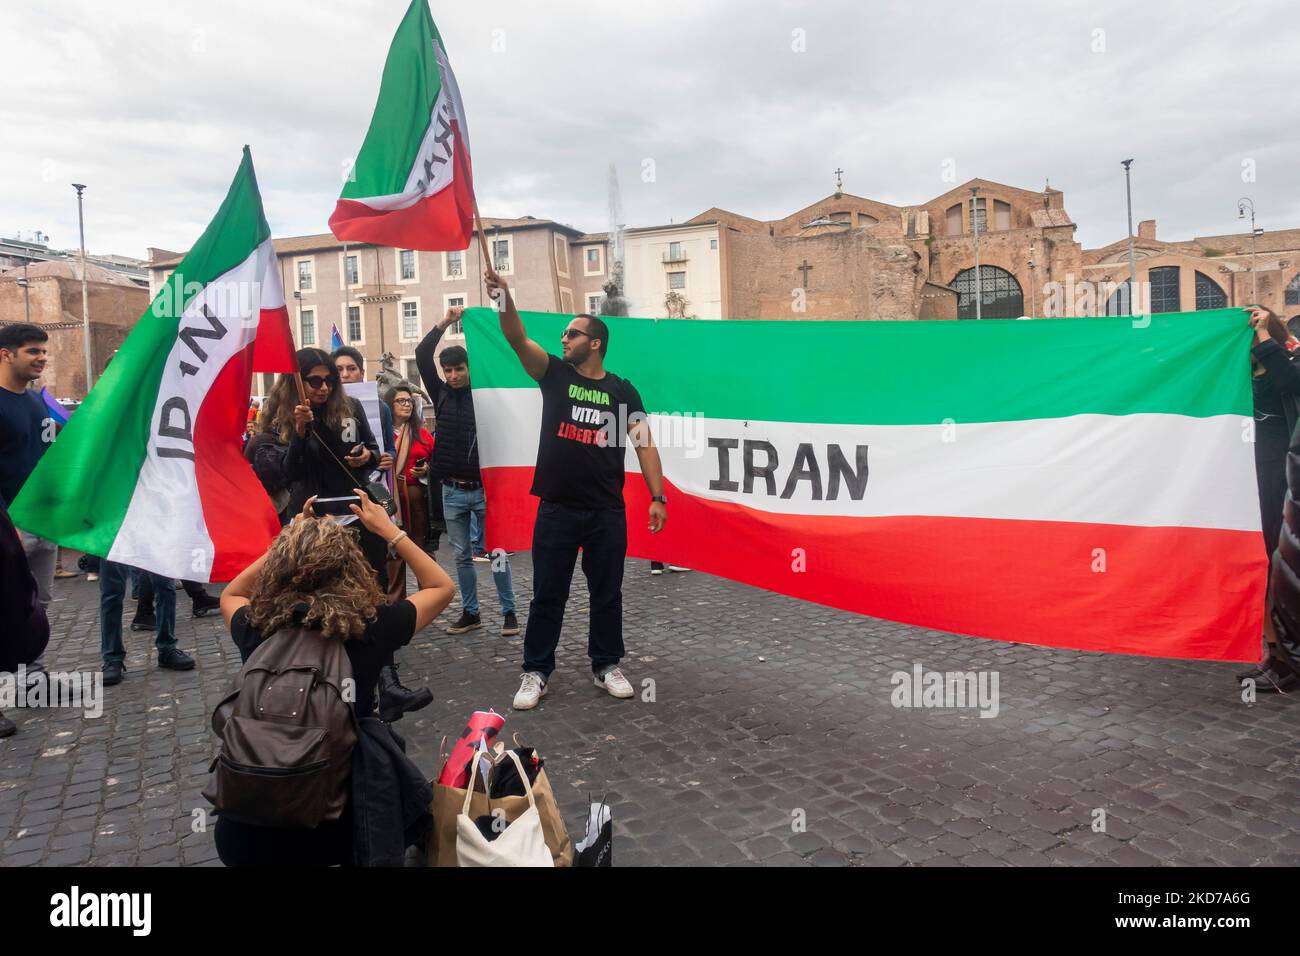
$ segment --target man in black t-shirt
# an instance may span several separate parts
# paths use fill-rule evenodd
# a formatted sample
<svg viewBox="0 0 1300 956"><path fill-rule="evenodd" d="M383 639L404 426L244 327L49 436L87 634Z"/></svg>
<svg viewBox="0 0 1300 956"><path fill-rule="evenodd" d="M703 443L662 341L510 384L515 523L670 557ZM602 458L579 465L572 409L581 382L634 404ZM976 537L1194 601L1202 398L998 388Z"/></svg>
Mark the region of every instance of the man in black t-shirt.
<svg viewBox="0 0 1300 956"><path fill-rule="evenodd" d="M649 510L649 530L657 534L666 520L662 464L652 440L640 395L632 384L604 370L610 335L605 323L591 315L576 315L562 334L562 359L550 354L528 337L505 282L490 267L484 275L488 289L500 306L501 329L529 375L539 383L543 402L540 437L532 493L540 499L533 537L534 592L525 633L523 677L513 704L516 710L533 708L545 692L552 672L575 562L580 548L590 596L589 653L596 685L618 698L632 698L634 691L618 665L623 653L621 588L627 545L627 528L623 497L625 444L630 438L652 498Z"/></svg>

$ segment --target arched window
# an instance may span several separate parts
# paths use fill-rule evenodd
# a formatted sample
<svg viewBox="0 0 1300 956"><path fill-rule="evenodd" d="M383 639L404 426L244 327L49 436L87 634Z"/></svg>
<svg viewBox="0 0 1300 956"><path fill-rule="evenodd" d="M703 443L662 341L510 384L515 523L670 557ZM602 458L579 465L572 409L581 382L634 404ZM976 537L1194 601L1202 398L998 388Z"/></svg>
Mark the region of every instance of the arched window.
<svg viewBox="0 0 1300 956"><path fill-rule="evenodd" d="M1285 288L1285 305L1300 305L1300 274L1297 274Z"/></svg>
<svg viewBox="0 0 1300 956"><path fill-rule="evenodd" d="M1011 207L1009 203L999 200L994 200L994 229L1000 231L1011 230Z"/></svg>
<svg viewBox="0 0 1300 956"><path fill-rule="evenodd" d="M1196 310L1222 309L1227 307L1227 299L1226 295L1216 282L1199 271L1195 272L1195 280Z"/></svg>
<svg viewBox="0 0 1300 956"><path fill-rule="evenodd" d="M981 318L1017 318L1024 313L1023 295L1021 286L1012 274L996 266L980 266ZM976 319L975 288L975 270L971 268L958 273L950 285L959 293L957 319Z"/></svg>
<svg viewBox="0 0 1300 956"><path fill-rule="evenodd" d="M954 236L962 234L963 228L963 213L961 204L959 203L953 205L946 210L945 236Z"/></svg>
<svg viewBox="0 0 1300 956"><path fill-rule="evenodd" d="M1151 292L1151 314L1180 311L1179 282L1179 266L1151 268L1148 273Z"/></svg>

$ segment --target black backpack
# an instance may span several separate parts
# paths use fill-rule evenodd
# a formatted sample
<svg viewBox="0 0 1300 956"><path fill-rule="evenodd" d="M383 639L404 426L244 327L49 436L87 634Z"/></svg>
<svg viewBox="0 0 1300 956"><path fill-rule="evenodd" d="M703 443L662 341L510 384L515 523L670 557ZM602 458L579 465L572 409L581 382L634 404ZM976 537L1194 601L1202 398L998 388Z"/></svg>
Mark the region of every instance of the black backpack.
<svg viewBox="0 0 1300 956"><path fill-rule="evenodd" d="M268 637L245 662L230 692L213 712L212 728L222 742L220 753L211 765L209 783L203 794L220 813L245 823L281 828L314 828L326 820L338 819L348 804L352 752L358 738L354 708L355 690L350 662L343 642L304 628L290 628Z"/></svg>

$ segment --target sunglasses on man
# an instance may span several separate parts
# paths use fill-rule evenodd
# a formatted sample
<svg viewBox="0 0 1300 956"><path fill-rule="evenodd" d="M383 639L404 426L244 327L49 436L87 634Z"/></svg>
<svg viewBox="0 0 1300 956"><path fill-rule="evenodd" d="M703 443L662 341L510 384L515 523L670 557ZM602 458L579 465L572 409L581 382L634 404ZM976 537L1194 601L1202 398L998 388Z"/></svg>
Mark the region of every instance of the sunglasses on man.
<svg viewBox="0 0 1300 956"><path fill-rule="evenodd" d="M561 339L566 340L576 336L585 336L589 338L593 337L591 334L579 329L573 328L567 328L561 332Z"/></svg>

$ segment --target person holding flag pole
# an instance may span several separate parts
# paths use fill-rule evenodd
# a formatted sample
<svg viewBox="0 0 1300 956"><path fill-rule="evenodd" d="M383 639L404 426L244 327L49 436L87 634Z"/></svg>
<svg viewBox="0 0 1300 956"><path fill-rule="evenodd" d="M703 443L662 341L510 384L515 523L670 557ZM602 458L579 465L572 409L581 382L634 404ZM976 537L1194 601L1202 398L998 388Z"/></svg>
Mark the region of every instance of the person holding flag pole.
<svg viewBox="0 0 1300 956"><path fill-rule="evenodd" d="M241 445L253 372L291 372L297 370L284 293L248 147L218 213L164 285L10 508L15 525L60 544L104 557L116 567L135 567L158 576L157 596L174 598L172 580L227 581L265 550L280 528L274 507L243 456ZM121 637L121 595L126 577L123 571L101 589L101 646L106 684L121 679L126 656ZM192 658L180 651L161 608L157 646L159 667L184 670L194 666Z"/></svg>

